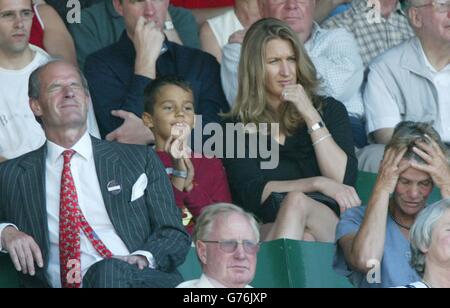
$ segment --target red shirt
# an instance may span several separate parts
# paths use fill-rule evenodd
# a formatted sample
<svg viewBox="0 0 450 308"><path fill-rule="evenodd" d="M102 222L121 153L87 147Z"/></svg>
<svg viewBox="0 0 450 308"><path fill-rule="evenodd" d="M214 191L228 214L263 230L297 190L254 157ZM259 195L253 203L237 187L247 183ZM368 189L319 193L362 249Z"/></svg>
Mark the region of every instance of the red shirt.
<svg viewBox="0 0 450 308"><path fill-rule="evenodd" d="M233 6L234 4L234 0L171 0L171 3L175 6L179 6L192 9L197 8L215 8L220 7Z"/></svg>
<svg viewBox="0 0 450 308"><path fill-rule="evenodd" d="M226 174L223 166L221 160L214 158L199 157L201 158L191 158L191 161L194 167L195 172L193 185L193 189L189 192L181 191L173 186L175 199L177 206L183 210L185 208L191 213L194 219L192 220L190 224L185 225L188 232L192 233L194 223L195 219L200 215L203 208L209 205L221 202L231 203L232 201ZM168 153L161 151L157 151L157 153L166 168L172 168L172 159ZM183 215L185 216L190 214L184 212Z"/></svg>
<svg viewBox="0 0 450 308"><path fill-rule="evenodd" d="M36 9L36 6L33 6L33 10L35 14L33 17L32 21L32 25L30 33L29 42L30 43L41 48L45 50L43 41L44 39L44 31L43 27L40 22L38 17L38 13Z"/></svg>

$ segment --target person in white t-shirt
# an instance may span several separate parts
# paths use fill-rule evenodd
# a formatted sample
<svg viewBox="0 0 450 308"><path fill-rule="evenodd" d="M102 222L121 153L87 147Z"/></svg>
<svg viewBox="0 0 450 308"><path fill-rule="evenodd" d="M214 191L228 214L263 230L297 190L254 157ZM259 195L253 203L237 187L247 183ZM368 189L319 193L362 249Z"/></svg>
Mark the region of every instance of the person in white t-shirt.
<svg viewBox="0 0 450 308"><path fill-rule="evenodd" d="M405 0L409 20L416 36L384 53L370 63L367 83L363 95L367 121L367 131L374 144L368 146L357 153L359 164L359 169L371 172L376 172L380 163L385 145L391 140L394 128L400 121L412 121L431 122L446 144L450 145L450 97L449 92L450 80L450 1Z"/></svg>
<svg viewBox="0 0 450 308"><path fill-rule="evenodd" d="M33 114L29 106L28 89L28 78L33 70L49 61L50 57L44 50L28 43L33 16L31 0L0 0L0 161L15 158L40 147L45 141L45 136L43 130ZM91 112L89 119L90 132L98 137L98 128Z"/></svg>
<svg viewBox="0 0 450 308"><path fill-rule="evenodd" d="M42 49L28 44L28 40L33 16L31 0L18 0L14 1L0 0L0 157L7 159L14 158L37 148L43 144L45 140L44 134L39 124L36 120L28 104L28 77L35 68L48 61L49 57Z"/></svg>

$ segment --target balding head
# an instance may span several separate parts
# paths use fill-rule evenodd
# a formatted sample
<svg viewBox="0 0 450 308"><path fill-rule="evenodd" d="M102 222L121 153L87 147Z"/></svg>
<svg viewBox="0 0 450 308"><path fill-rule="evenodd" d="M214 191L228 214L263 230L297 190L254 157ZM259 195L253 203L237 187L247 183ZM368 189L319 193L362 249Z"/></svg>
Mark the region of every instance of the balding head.
<svg viewBox="0 0 450 308"><path fill-rule="evenodd" d="M313 26L316 0L259 0L258 4L259 4L261 15L264 18L270 17L279 19L285 22L298 34L299 38L303 43L307 41L311 34Z"/></svg>

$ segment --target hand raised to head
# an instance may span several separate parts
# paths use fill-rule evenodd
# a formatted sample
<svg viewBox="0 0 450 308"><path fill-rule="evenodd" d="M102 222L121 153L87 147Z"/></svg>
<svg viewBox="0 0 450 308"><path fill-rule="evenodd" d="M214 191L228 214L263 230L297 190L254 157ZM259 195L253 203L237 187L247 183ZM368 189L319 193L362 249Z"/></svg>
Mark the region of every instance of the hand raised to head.
<svg viewBox="0 0 450 308"><path fill-rule="evenodd" d="M302 116L306 118L312 113L317 113L317 112L311 100L308 96L303 86L299 84L289 85L285 86L282 92L281 96L281 100L291 102L297 107L297 109Z"/></svg>
<svg viewBox="0 0 450 308"><path fill-rule="evenodd" d="M135 74L145 76L152 79L156 78L156 63L161 51L165 36L161 29L152 21L148 21L142 16L138 19L132 41L136 51L135 70Z"/></svg>
<svg viewBox="0 0 450 308"><path fill-rule="evenodd" d="M424 142L423 140L417 140L413 149L414 152L426 162L422 163L415 161L410 162L412 167L421 171L428 173L437 187L441 189L441 193L444 198L450 198L450 167L448 158L436 142L426 135L428 142Z"/></svg>
<svg viewBox="0 0 450 308"><path fill-rule="evenodd" d="M410 167L411 167L410 162L401 162L402 159L407 150L407 147L399 149L389 148L385 151L383 159L380 166L376 182L376 186L380 189L384 190L389 193L393 193L397 184L400 174Z"/></svg>

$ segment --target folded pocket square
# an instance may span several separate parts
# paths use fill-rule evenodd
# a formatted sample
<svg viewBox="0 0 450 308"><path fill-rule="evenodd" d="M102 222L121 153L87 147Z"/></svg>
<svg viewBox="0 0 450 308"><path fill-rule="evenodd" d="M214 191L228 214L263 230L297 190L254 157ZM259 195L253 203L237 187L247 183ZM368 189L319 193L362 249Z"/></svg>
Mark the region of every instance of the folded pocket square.
<svg viewBox="0 0 450 308"><path fill-rule="evenodd" d="M132 202L138 199L143 196L145 191L147 187L148 181L147 177L145 173L143 173L138 179L135 183L132 188L131 202Z"/></svg>

